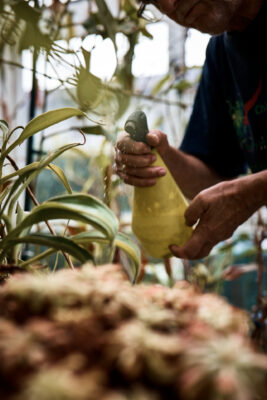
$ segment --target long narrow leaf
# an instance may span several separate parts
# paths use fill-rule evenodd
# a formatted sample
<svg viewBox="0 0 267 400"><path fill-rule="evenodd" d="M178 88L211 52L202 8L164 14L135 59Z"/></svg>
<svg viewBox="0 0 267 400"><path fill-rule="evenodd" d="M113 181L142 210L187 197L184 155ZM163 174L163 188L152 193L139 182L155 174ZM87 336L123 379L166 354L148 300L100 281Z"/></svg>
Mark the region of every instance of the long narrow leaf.
<svg viewBox="0 0 267 400"><path fill-rule="evenodd" d="M22 168L17 171L15 171L9 174L4 176L4 177L0 179L0 185L1 185L17 176L21 176L22 175L27 174L32 171L36 169L39 164L39 162L34 162Z"/></svg>
<svg viewBox="0 0 267 400"><path fill-rule="evenodd" d="M82 263L84 263L89 260L93 262L93 257L88 251L81 247L80 247L70 239L64 237L54 236L49 236L33 234L32 235L28 235L21 238L15 238L8 241L8 244L5 250L7 250L20 243L35 244L48 247L53 249L62 251L66 252L77 259Z"/></svg>
<svg viewBox="0 0 267 400"><path fill-rule="evenodd" d="M57 202L63 205L70 206L78 212L84 213L88 213L88 215L97 217L98 221L102 221L103 226L105 226L104 232L108 232L109 239L113 239L116 235L118 231L118 221L114 213L104 203L94 196L86 194L74 194L72 195L65 195L53 197L49 201Z"/></svg>
<svg viewBox="0 0 267 400"><path fill-rule="evenodd" d="M17 212L16 225L19 225L26 216L27 216L28 212L25 212L20 205L18 201L16 211ZM18 256L18 255L21 251L22 250L23 244L19 244L16 246L14 246L14 250L13 252L15 260L17 260ZM23 236L25 236L30 233L31 227L30 225L29 227L25 229L22 233Z"/></svg>
<svg viewBox="0 0 267 400"><path fill-rule="evenodd" d="M45 157L40 161L38 166L29 176L29 170L25 171L26 175L23 174L19 176L19 177L13 185L12 189L11 189L7 200L3 208L3 211L8 203L10 203L8 212L9 216L13 211L14 207L18 199L21 194L35 177L57 157L66 151L72 148L80 145L80 143L72 143L61 147L51 154ZM24 180L28 174L27 181ZM12 201L11 199L12 196Z"/></svg>
<svg viewBox="0 0 267 400"><path fill-rule="evenodd" d="M3 120L0 120L0 129L1 129L3 133L3 137L6 137L7 133L8 135L8 130L9 130L7 122Z"/></svg>
<svg viewBox="0 0 267 400"><path fill-rule="evenodd" d="M11 189L11 184L8 184L2 191L0 194L0 204L2 204L2 203L10 191Z"/></svg>
<svg viewBox="0 0 267 400"><path fill-rule="evenodd" d="M128 275L129 275L132 282L136 282L138 278L140 270L141 258L140 251L138 247L126 234L119 232L116 237L115 240L115 246L119 248L125 252L129 258L131 262L129 268L126 268Z"/></svg>
<svg viewBox="0 0 267 400"><path fill-rule="evenodd" d="M83 112L78 109L74 108L70 108L66 107L67 108L62 108L46 112L36 117L29 122L23 130L21 134L17 140L11 145L7 148L5 152L1 155L0 159L4 159L8 153L27 139L37 133L49 127L72 117L77 116L87 117L87 115Z"/></svg>
<svg viewBox="0 0 267 400"><path fill-rule="evenodd" d="M92 230L88 231L82 232L76 235L71 236L71 239L75 241L75 243L80 244L88 244L94 242L105 244L109 243L109 241L107 237L100 231L95 230Z"/></svg>
<svg viewBox="0 0 267 400"><path fill-rule="evenodd" d="M45 258L51 255L57 251L53 248L50 248L30 258L25 261L18 262L18 265L22 268L28 267L27 266L32 264L33 265L35 264L44 258ZM24 244L20 244L21 246Z"/></svg>
<svg viewBox="0 0 267 400"><path fill-rule="evenodd" d="M41 162L37 161L30 164L10 174L5 176L1 179L0 180L0 185L1 185L13 178L17 176L24 176L24 178L37 169ZM68 192L72 193L69 183L62 169L58 166L50 163L49 165L44 168L49 169L55 173L63 184Z"/></svg>
<svg viewBox="0 0 267 400"><path fill-rule="evenodd" d="M73 193L72 192L72 190L67 179L63 170L58 166L54 164L50 164L46 167L48 168L54 172L58 177L65 187L69 194Z"/></svg>
<svg viewBox="0 0 267 400"><path fill-rule="evenodd" d="M68 195L56 197L47 202L35 207L27 217L14 229L4 238L0 244L0 248L4 249L7 247L10 240L20 236L25 229L35 224L50 220L61 219L74 220L79 221L92 226L104 233L111 243L112 242L117 233L118 223L116 216L101 201L90 195L79 194L77 195Z"/></svg>
<svg viewBox="0 0 267 400"><path fill-rule="evenodd" d="M132 282L136 282L140 271L141 258L140 251L137 245L124 233L118 232L115 238L114 246L119 248L126 254L130 261L130 265L123 265L129 277ZM102 234L104 233L94 230L88 231L80 233L71 237L74 242L78 244L88 244L93 242L103 244L108 244L108 239Z"/></svg>

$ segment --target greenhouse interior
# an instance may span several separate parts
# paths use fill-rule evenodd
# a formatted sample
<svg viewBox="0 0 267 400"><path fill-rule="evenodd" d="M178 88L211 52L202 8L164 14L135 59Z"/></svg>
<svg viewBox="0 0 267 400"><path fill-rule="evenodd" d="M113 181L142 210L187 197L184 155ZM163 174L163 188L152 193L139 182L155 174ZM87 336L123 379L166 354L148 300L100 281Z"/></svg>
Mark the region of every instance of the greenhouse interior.
<svg viewBox="0 0 267 400"><path fill-rule="evenodd" d="M267 7L265 1L227 0L0 0L0 127L1 141L0 168L0 400L267 400L267 189L267 90L267 61L264 36Z"/></svg>

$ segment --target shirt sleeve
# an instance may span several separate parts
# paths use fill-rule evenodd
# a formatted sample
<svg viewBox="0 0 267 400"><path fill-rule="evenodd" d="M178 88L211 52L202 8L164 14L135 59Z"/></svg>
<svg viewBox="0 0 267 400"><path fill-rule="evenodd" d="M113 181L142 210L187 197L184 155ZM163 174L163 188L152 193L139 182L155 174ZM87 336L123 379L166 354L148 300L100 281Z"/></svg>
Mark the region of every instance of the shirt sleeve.
<svg viewBox="0 0 267 400"><path fill-rule="evenodd" d="M231 117L228 108L226 91L227 85L232 85L231 73L227 61L222 36L212 37L207 47L206 60L203 69L192 112L180 149L184 152L195 156L216 170L216 172L222 176L229 177L235 177L246 172L247 168L243 153L242 153Z"/></svg>

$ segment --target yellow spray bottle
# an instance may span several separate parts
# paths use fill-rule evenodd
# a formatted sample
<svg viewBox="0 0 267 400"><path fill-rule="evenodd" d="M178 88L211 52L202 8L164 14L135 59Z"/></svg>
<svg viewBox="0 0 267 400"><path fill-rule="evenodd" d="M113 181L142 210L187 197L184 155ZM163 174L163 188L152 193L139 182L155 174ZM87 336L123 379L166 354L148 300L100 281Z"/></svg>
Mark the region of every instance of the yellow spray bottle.
<svg viewBox="0 0 267 400"><path fill-rule="evenodd" d="M187 226L185 222L184 214L188 204L181 191L177 185L162 159L156 150L152 149L157 158L152 166L161 166L165 168L167 172L165 176L158 178L156 184L150 187L134 187L134 192L132 216L132 230L144 248L152 257L159 258L165 258L172 255L168 247L172 244L183 245L189 238L192 234L192 228ZM146 142L146 134L149 132L145 113L141 111L136 111L130 115L125 124L125 129L130 135L133 140L138 141Z"/></svg>

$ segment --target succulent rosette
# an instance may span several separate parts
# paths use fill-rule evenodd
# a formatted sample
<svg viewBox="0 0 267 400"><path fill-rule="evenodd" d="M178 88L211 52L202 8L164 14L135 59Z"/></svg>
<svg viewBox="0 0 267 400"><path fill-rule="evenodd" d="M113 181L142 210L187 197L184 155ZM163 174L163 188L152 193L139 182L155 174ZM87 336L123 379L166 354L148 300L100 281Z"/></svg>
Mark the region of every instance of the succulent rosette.
<svg viewBox="0 0 267 400"><path fill-rule="evenodd" d="M0 289L0 398L7 400L151 400L175 399L192 400L256 400L266 398L267 374L267 357L257 349L250 338L250 322L246 313L229 305L225 299L214 294L203 294L193 286L184 281L178 282L172 289L159 285L131 285L119 266L113 265L94 267L88 264L76 271L62 270L52 274L25 274L12 276Z"/></svg>

